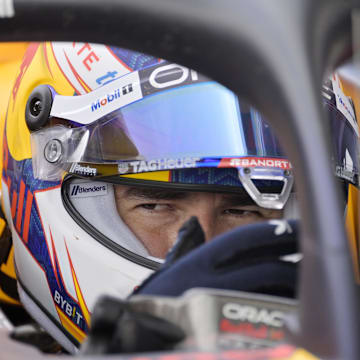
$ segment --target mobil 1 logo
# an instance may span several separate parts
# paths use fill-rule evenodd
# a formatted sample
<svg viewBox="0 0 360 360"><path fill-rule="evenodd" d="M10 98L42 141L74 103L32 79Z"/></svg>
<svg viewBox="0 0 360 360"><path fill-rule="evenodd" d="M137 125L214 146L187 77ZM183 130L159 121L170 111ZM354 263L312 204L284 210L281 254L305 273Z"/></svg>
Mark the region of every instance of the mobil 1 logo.
<svg viewBox="0 0 360 360"><path fill-rule="evenodd" d="M147 68L139 72L142 92L144 96L168 89L190 84L204 82L211 80L195 71L174 63L162 62L158 66Z"/></svg>

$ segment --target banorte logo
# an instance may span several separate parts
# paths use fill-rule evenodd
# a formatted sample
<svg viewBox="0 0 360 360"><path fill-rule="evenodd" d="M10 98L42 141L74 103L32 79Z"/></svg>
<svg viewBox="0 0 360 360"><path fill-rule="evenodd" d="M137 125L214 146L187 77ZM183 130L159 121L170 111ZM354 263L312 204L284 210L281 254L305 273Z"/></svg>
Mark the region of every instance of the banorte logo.
<svg viewBox="0 0 360 360"><path fill-rule="evenodd" d="M133 92L133 85L131 82L130 84L123 86L120 90L120 88L115 90L104 97L100 99L98 99L94 102L92 103L91 108L92 112L93 112L110 103L115 100L121 98L119 97L125 96L130 93Z"/></svg>

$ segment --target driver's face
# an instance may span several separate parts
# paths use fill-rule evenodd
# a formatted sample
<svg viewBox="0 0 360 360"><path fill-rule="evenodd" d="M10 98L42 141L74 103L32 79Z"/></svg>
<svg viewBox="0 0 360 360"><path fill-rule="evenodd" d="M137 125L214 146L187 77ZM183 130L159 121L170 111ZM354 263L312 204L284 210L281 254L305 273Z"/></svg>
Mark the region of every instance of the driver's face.
<svg viewBox="0 0 360 360"><path fill-rule="evenodd" d="M275 218L281 218L283 211L264 209L252 204L246 204L243 197L230 194L199 192L191 192L115 185L115 189L117 209L122 219L142 242L152 256L163 258L176 240L179 228L192 216L197 216L205 234L206 241L210 240L216 236L226 231L239 226Z"/></svg>

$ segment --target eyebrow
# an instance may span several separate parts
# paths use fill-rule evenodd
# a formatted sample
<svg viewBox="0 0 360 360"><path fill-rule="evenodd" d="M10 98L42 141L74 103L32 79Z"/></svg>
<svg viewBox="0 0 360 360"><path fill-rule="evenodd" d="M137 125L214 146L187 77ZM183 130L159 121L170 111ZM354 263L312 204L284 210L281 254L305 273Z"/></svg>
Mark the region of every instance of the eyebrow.
<svg viewBox="0 0 360 360"><path fill-rule="evenodd" d="M187 191L182 191L163 189L150 188L140 187L129 187L125 193L125 197L137 199L165 200L175 200L188 198L191 194Z"/></svg>
<svg viewBox="0 0 360 360"><path fill-rule="evenodd" d="M249 195L245 194L238 195L232 194L224 194L223 202L226 203L227 206L241 206L256 205L254 201L251 199Z"/></svg>

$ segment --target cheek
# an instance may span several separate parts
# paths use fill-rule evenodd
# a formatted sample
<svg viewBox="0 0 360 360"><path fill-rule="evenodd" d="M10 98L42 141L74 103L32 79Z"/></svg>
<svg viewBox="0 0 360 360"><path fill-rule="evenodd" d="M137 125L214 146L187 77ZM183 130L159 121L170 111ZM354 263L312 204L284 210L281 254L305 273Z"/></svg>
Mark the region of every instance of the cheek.
<svg viewBox="0 0 360 360"><path fill-rule="evenodd" d="M216 223L215 232L215 236L219 235L226 232L238 227L255 223L260 222L267 221L263 218L255 215L254 216L242 217L230 217L220 218Z"/></svg>
<svg viewBox="0 0 360 360"><path fill-rule="evenodd" d="M178 225L177 222L169 222L165 224L161 221L154 219L150 216L140 216L136 213L127 212L121 216L123 220L135 235L143 244L149 252L149 255L160 258L164 258L169 250L176 240L178 230L181 225Z"/></svg>
<svg viewBox="0 0 360 360"><path fill-rule="evenodd" d="M240 224L236 221L232 221L227 219L223 221L218 221L216 224L214 233L212 234L212 238L216 236L220 235L237 227L237 226L241 226L243 224Z"/></svg>

